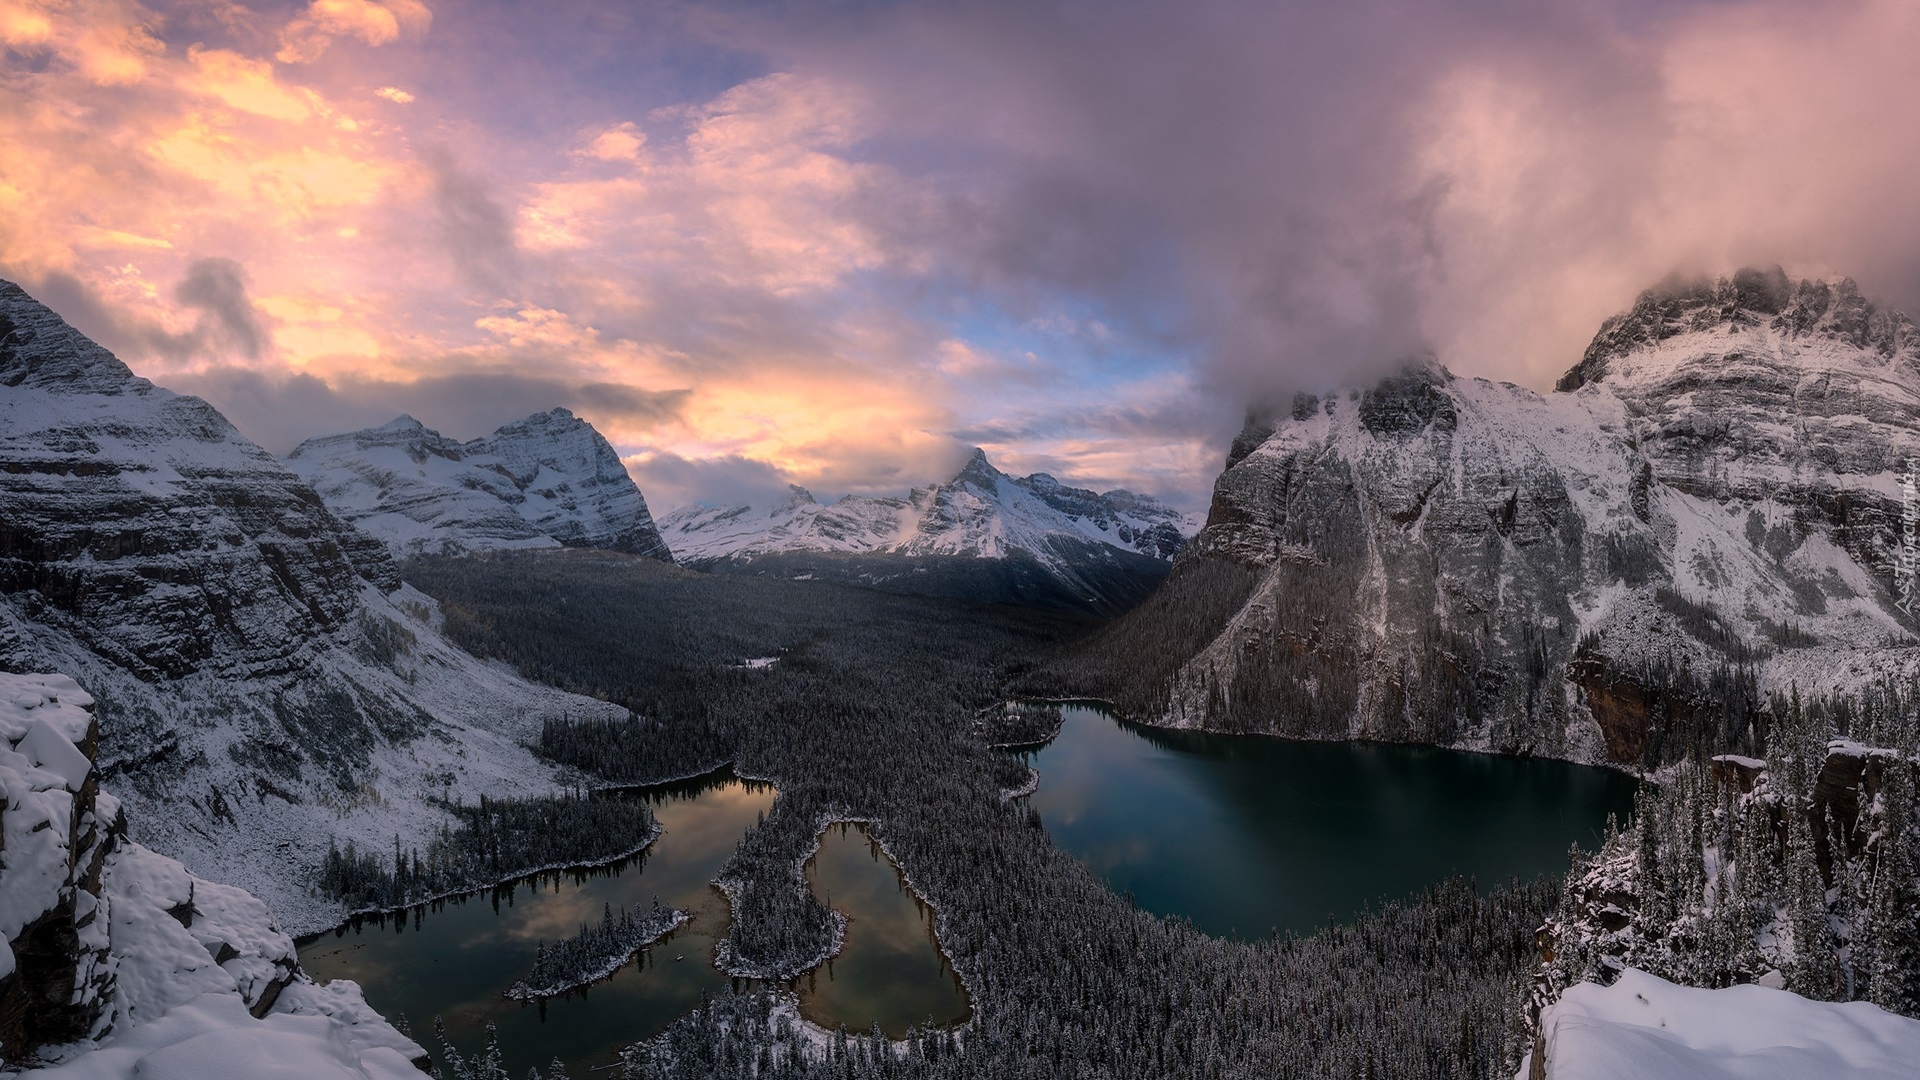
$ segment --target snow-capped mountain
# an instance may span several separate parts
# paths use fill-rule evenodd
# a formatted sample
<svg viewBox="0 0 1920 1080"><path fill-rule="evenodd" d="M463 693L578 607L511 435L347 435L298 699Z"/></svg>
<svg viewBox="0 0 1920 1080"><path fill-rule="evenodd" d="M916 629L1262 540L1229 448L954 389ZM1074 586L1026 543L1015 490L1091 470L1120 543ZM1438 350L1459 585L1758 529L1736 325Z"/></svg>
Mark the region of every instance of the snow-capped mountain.
<svg viewBox="0 0 1920 1080"><path fill-rule="evenodd" d="M944 484L912 490L906 498L851 495L822 505L805 489L794 485L786 501L768 509L687 507L663 517L660 528L681 562L720 569L753 568L786 576L829 576L875 584L911 585L911 591L1048 602L1068 598L1069 607L1113 610L1127 606L1161 577L1193 528L1190 519L1150 498L1122 490L1101 493L1065 486L1046 473L1016 479L1002 474L977 447L963 467ZM1005 567L960 565L953 560L991 560L1029 565L1033 572L980 588L958 588L954 576L989 577ZM943 585L929 588L930 570ZM911 565L899 559L935 560Z"/></svg>
<svg viewBox="0 0 1920 1080"><path fill-rule="evenodd" d="M524 748L544 715L611 711L602 704L537 687L475 660L439 637L433 600L403 585L384 545L336 517L298 474L241 435L210 405L151 385L10 282L0 282L0 670L67 672L100 701L98 767L128 804L138 839L210 879L240 884L261 897L296 932L329 926L338 910L308 893L307 880L334 836L377 844L445 821L433 798L483 790L492 795L552 791L555 777Z"/></svg>
<svg viewBox="0 0 1920 1080"><path fill-rule="evenodd" d="M1662 285L1604 326L1582 359L1548 396L1508 384L1456 377L1428 357L1371 386L1319 399L1300 396L1285 413L1249 422L1217 483L1207 525L1183 553L1165 589L1118 631L1118 655L1178 654L1129 690L1134 710L1182 725L1232 724L1320 737L1370 736L1634 763L1677 751L1668 733L1738 720L1732 685L1818 692L1916 665L1914 624L1892 592L1902 533L1899 473L1920 451L1920 334L1905 316L1871 305L1851 282L1788 281L1782 272L1746 271L1716 283ZM1173 645L1155 623L1203 613L1202 626Z"/></svg>
<svg viewBox="0 0 1920 1080"><path fill-rule="evenodd" d="M671 560L642 495L616 453L597 430L562 407L500 427L492 435L462 443L445 437L406 415L378 428L306 440L287 457L288 463L315 487L331 511L385 542L396 556L535 547L594 547Z"/></svg>
<svg viewBox="0 0 1920 1080"><path fill-rule="evenodd" d="M761 511L747 506L682 508L661 520L662 530L682 561L695 562L744 555L805 551L1001 558L1018 549L1052 566L1073 557L1053 551L1060 541L1084 541L1163 560L1171 560L1191 533L1194 522L1151 498L1122 490L1101 493L1065 486L1046 473L1016 479L1002 474L977 447L961 470L944 484L912 491L906 498L849 495L823 506L805 489L794 485L783 504Z"/></svg>

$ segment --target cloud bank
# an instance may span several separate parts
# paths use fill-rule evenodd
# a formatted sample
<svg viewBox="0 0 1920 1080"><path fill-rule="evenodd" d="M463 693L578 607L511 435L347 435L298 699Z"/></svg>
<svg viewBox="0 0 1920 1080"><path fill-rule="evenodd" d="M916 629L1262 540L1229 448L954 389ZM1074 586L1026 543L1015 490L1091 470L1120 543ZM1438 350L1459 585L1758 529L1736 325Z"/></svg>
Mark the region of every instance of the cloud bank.
<svg viewBox="0 0 1920 1080"><path fill-rule="evenodd" d="M0 18L0 273L20 281L159 383L204 394L267 445L411 413L459 438L562 403L606 430L657 502L775 496L791 481L824 493L897 490L933 480L975 442L1007 467L1200 502L1246 404L1364 378L1412 350L1432 348L1456 371L1548 387L1605 318L1662 276L1779 262L1796 274L1848 273L1891 303L1920 309L1920 210L1907 191L1920 160L1920 128L1903 121L1919 90L1920 9L1904 2L1388 0L1274 5L1241 0L589 6L550 9L482 2L435 12L416 0L317 0L297 6L6 0Z"/></svg>

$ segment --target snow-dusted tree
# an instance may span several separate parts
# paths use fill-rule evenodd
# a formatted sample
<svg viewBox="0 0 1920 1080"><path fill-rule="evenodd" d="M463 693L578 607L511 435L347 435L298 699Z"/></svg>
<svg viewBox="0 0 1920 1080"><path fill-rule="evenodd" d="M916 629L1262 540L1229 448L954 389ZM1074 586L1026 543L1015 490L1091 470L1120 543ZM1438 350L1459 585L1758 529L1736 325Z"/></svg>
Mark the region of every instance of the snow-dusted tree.
<svg viewBox="0 0 1920 1080"><path fill-rule="evenodd" d="M1782 808L1787 826L1786 866L1788 927L1792 940L1792 961L1787 971L1789 986L1795 991L1814 1000L1830 1000L1836 996L1836 964L1824 884L1819 869L1809 809L1803 796L1793 791L1782 795Z"/></svg>
<svg viewBox="0 0 1920 1080"><path fill-rule="evenodd" d="M1915 763L1909 758L1886 763L1880 801L1882 818L1870 886L1863 946L1865 967L1865 997L1885 1008L1908 1015L1920 1015L1920 878L1920 860L1915 857L1920 844L1915 817Z"/></svg>

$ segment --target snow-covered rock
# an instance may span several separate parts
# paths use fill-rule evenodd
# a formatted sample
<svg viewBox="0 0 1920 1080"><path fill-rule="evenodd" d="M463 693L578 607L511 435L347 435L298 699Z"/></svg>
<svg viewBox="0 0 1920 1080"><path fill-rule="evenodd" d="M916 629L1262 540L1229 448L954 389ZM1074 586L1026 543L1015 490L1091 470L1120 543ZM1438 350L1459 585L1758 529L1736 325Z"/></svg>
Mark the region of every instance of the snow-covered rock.
<svg viewBox="0 0 1920 1080"><path fill-rule="evenodd" d="M1914 1076L1920 1057L1920 1021L1902 1017L1865 1002L1818 1003L1782 990L1749 985L1710 990L1679 986L1635 969L1627 969L1610 987L1587 982L1571 988L1543 1013L1536 1047L1515 1080L1808 1080L1845 1077L1849 1080L1900 1080Z"/></svg>
<svg viewBox="0 0 1920 1080"><path fill-rule="evenodd" d="M405 415L379 428L306 440L287 457L288 463L314 486L331 511L384 541L395 556L537 547L594 547L671 560L642 495L612 447L592 426L561 407L501 427L490 436L457 443Z"/></svg>
<svg viewBox="0 0 1920 1080"><path fill-rule="evenodd" d="M1850 281L1789 283L1780 272L1745 271L1719 283L1662 285L1605 326L1557 392L1545 396L1508 384L1456 377L1432 358L1417 359L1374 386L1295 400L1289 409L1250 420L1217 483L1207 525L1184 550L1154 616L1210 605L1204 562L1247 568L1254 583L1163 691L1168 723L1274 726L1284 717L1298 735L1400 739L1626 763L1639 761L1660 717L1718 707L1718 701L1665 699L1647 672L1688 670L1696 678L1738 662L1758 664L1760 692L1797 682L1803 692L1822 692L1920 665L1914 621L1896 607L1892 586L1901 534L1898 472L1920 452L1920 334L1905 317L1868 304Z"/></svg>
<svg viewBox="0 0 1920 1080"><path fill-rule="evenodd" d="M1128 607L1156 583L1195 526L1193 520L1150 498L1122 490L1103 493L1068 487L1045 473L1016 479L997 471L977 448L962 469L941 485L914 489L904 498L850 495L822 505L804 488L793 486L787 499L774 507L686 507L662 518L661 529L680 562L712 568L765 570L777 565L786 576L825 577L986 599L1049 600L1110 611ZM1006 566L974 566L975 590L936 572L937 585L928 582L929 558L946 571L964 570L948 560L993 560Z"/></svg>
<svg viewBox="0 0 1920 1080"><path fill-rule="evenodd" d="M332 925L338 906L315 898L307 886L332 836L377 848L446 821L435 797L547 793L556 788L555 773L524 748L545 715L611 711L608 706L536 686L460 652L438 634L434 602L402 584L385 545L336 517L301 477L244 437L206 403L155 387L12 284L0 282L0 671L66 671L100 700L97 767L128 803L137 839L210 879L237 883L267 901L283 924L301 932ZM70 776L75 762L24 730L39 773Z"/></svg>
<svg viewBox="0 0 1920 1080"><path fill-rule="evenodd" d="M160 1018L33 1074L51 1080L345 1080L417 1080L425 1074L408 1055L424 1056L424 1051L373 1015L382 1032L370 1032L368 1020L353 1027L338 1014L356 1008L371 1016L352 983L338 979L322 988L305 984L302 1005L255 1017L233 993L208 992L170 1009ZM352 997L336 1012L321 1011L335 1004L325 999Z"/></svg>
<svg viewBox="0 0 1920 1080"><path fill-rule="evenodd" d="M194 877L179 863L129 840L119 801L100 791L92 766L97 732L90 696L65 675L0 673L0 821L5 840L0 863L0 1070L47 1060L65 1061L52 1076L404 1076L423 1051L373 1013L350 982L320 988L300 972L293 940L272 921L264 904L243 890ZM49 771L41 760L49 756L61 767Z"/></svg>

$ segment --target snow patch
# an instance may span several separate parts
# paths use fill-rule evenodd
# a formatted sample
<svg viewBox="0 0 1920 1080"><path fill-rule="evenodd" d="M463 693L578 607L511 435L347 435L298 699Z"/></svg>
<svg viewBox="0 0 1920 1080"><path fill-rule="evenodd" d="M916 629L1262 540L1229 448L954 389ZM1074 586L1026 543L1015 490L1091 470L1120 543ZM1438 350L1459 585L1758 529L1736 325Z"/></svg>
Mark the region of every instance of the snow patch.
<svg viewBox="0 0 1920 1080"><path fill-rule="evenodd" d="M1920 1023L1864 1002L1824 1003L1758 985L1709 990L1679 986L1630 967L1610 986L1586 983L1568 989L1559 1002L1544 1011L1535 1053L1543 1051L1545 1080L1735 1080L1804 1080L1815 1077L1846 1077L1852 1080L1911 1080L1920 1057ZM1516 1080L1528 1080L1533 1065L1525 1062Z"/></svg>

